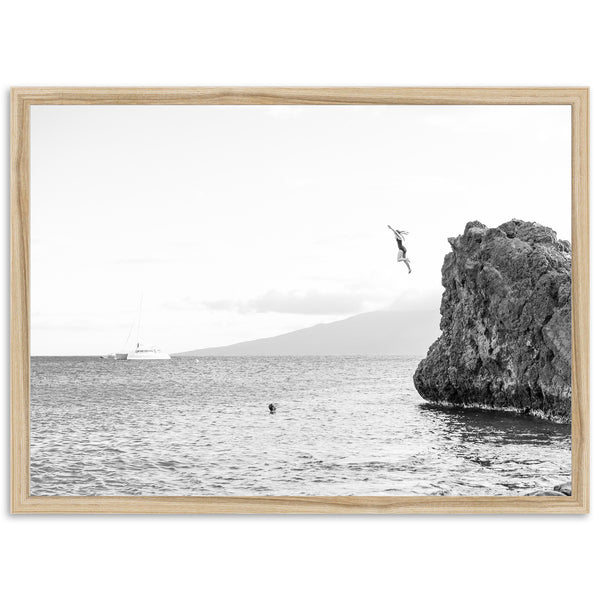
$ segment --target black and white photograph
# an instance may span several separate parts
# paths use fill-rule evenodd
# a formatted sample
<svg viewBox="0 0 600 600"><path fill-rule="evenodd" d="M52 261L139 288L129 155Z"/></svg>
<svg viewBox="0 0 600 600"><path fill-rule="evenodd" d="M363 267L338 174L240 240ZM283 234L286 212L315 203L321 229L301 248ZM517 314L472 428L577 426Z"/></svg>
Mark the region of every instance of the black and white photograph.
<svg viewBox="0 0 600 600"><path fill-rule="evenodd" d="M569 105L281 105L153 106L40 105L31 107L31 295L30 486L31 496L570 496L571 488L571 110Z"/></svg>

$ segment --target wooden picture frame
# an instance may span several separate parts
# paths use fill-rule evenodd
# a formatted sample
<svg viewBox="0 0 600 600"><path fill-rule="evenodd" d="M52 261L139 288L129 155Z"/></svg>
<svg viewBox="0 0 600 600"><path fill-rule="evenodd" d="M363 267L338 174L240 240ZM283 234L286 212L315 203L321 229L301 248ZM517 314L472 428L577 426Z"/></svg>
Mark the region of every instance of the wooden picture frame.
<svg viewBox="0 0 600 600"><path fill-rule="evenodd" d="M11 508L13 513L409 513L584 513L589 512L589 90L585 88L319 88L55 88L12 88L11 97ZM31 496L29 485L30 299L30 110L33 105L185 105L190 104L257 105L332 104L496 105L567 105L571 107L572 145L572 496L482 497L403 497L399 496L299 497L183 497L95 496L85 497Z"/></svg>

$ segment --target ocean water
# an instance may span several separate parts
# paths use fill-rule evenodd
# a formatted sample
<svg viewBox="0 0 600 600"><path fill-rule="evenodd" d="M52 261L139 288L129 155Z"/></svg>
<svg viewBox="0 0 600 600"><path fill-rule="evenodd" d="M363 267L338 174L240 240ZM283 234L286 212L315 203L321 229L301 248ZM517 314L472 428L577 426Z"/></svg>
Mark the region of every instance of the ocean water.
<svg viewBox="0 0 600 600"><path fill-rule="evenodd" d="M571 479L570 427L534 418L469 409L438 407L426 404L415 391L411 379L419 359L399 357L233 357L177 358L167 361L118 361L96 358L31 358L31 495L499 495L516 495ZM267 407L271 401L278 406L273 416Z"/></svg>

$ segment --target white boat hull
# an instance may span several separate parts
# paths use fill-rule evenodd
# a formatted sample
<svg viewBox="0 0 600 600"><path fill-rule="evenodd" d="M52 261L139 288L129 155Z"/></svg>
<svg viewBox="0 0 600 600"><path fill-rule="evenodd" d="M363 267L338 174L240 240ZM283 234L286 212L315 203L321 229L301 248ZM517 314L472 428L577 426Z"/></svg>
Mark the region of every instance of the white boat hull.
<svg viewBox="0 0 600 600"><path fill-rule="evenodd" d="M168 354L160 351L142 352L136 351L138 352L129 353L127 356L127 360L169 360L172 358Z"/></svg>

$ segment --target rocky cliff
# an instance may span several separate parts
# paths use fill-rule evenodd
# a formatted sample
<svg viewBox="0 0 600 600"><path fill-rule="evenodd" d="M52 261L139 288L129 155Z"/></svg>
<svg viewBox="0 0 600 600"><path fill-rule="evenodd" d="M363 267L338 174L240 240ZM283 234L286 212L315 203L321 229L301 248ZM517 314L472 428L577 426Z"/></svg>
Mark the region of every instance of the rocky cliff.
<svg viewBox="0 0 600 600"><path fill-rule="evenodd" d="M441 336L431 347L414 374L415 387L422 397L430 401L482 406L500 409L517 409L527 413L539 414L558 420L569 421L571 413L571 248L569 242L558 240L554 231L536 223L513 220L494 229L477 222L468 222L463 235L448 240L453 251L446 255L442 270L442 283L445 289L441 304Z"/></svg>

